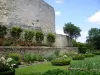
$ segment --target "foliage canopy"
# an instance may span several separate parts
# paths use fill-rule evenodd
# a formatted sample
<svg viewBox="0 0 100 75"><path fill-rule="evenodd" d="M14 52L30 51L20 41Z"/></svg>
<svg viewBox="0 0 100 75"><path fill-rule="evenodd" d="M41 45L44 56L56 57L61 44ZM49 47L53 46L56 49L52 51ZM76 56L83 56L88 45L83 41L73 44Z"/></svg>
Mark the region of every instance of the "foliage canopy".
<svg viewBox="0 0 100 75"><path fill-rule="evenodd" d="M79 37L80 35L81 37L80 31L81 33L81 29L70 22L70 23L65 24L64 28L63 26L64 33L71 37L71 38L75 38L75 39Z"/></svg>

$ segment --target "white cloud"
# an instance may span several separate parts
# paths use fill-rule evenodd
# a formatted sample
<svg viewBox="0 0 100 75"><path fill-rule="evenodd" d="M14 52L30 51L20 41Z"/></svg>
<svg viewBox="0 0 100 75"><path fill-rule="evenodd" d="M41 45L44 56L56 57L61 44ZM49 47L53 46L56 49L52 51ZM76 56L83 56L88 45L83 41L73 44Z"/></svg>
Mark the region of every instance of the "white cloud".
<svg viewBox="0 0 100 75"><path fill-rule="evenodd" d="M95 14L88 18L88 21L93 23L100 24L100 11L96 12Z"/></svg>
<svg viewBox="0 0 100 75"><path fill-rule="evenodd" d="M82 42L82 43L86 42L86 38L88 35L88 31L82 31L81 34L81 38L80 36L77 40L78 42Z"/></svg>
<svg viewBox="0 0 100 75"><path fill-rule="evenodd" d="M56 0L56 3L63 3L65 1L63 0Z"/></svg>
<svg viewBox="0 0 100 75"><path fill-rule="evenodd" d="M60 11L56 11L55 14L57 16L61 15L61 12Z"/></svg>

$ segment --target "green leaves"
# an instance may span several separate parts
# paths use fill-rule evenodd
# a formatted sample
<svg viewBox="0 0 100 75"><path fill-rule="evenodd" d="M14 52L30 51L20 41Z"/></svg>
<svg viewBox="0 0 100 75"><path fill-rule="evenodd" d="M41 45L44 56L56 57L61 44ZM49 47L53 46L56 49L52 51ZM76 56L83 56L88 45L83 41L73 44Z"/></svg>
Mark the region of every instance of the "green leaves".
<svg viewBox="0 0 100 75"><path fill-rule="evenodd" d="M0 25L0 37L4 37L7 33L7 27L3 25Z"/></svg>
<svg viewBox="0 0 100 75"><path fill-rule="evenodd" d="M30 30L25 30L24 33L25 31L24 36L25 41L32 41L34 37L34 31Z"/></svg>
<svg viewBox="0 0 100 75"><path fill-rule="evenodd" d="M38 31L37 31L35 35L35 38L38 43L41 43L44 39L44 34L42 32Z"/></svg>
<svg viewBox="0 0 100 75"><path fill-rule="evenodd" d="M55 42L55 35L51 33L50 32L47 36L47 41L50 46L53 45L51 44Z"/></svg>
<svg viewBox="0 0 100 75"><path fill-rule="evenodd" d="M100 49L100 41L99 43L100 39L100 29L96 28L91 28L88 33L87 42L93 46L91 47L94 47L96 49Z"/></svg>
<svg viewBox="0 0 100 75"><path fill-rule="evenodd" d="M15 26L10 29L10 34L13 38L17 39L21 36L21 32L24 31L19 27Z"/></svg>
<svg viewBox="0 0 100 75"><path fill-rule="evenodd" d="M80 35L81 29L70 22L70 23L65 24L64 28L63 26L64 33L68 35L72 38L78 38L81 34Z"/></svg>

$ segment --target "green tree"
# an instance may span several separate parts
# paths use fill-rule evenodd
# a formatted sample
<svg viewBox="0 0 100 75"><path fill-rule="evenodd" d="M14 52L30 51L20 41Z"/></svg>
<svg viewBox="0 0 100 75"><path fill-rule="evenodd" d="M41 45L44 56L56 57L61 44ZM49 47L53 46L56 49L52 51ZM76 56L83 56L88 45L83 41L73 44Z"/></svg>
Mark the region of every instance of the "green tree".
<svg viewBox="0 0 100 75"><path fill-rule="evenodd" d="M99 43L100 39L100 29L96 28L91 28L88 33L87 42L89 44L91 44L94 49L100 49L100 41Z"/></svg>
<svg viewBox="0 0 100 75"><path fill-rule="evenodd" d="M7 27L3 25L0 25L0 38L4 38L4 37L7 33Z"/></svg>
<svg viewBox="0 0 100 75"><path fill-rule="evenodd" d="M55 41L55 35L51 33L50 32L47 36L47 41L50 47L51 45L52 47L52 45Z"/></svg>
<svg viewBox="0 0 100 75"><path fill-rule="evenodd" d="M35 35L36 42L38 43L42 43L42 42L44 39L44 35L41 31L37 31Z"/></svg>
<svg viewBox="0 0 100 75"><path fill-rule="evenodd" d="M30 30L25 30L24 33L24 37L25 41L29 42L33 42L32 41L34 37L34 31Z"/></svg>
<svg viewBox="0 0 100 75"><path fill-rule="evenodd" d="M64 33L68 35L70 38L74 39L75 37L75 39L79 37L80 35L81 37L80 31L81 33L81 29L70 22L70 23L65 24L64 28L63 26Z"/></svg>

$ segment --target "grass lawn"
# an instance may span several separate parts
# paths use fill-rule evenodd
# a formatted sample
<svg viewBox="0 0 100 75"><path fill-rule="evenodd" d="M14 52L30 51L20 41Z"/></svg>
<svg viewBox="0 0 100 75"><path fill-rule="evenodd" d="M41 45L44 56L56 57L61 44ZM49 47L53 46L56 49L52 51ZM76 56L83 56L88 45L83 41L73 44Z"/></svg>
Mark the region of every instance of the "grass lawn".
<svg viewBox="0 0 100 75"><path fill-rule="evenodd" d="M16 69L16 75L30 74L34 72L41 72L42 73L48 70L57 69L65 70L69 67L67 66L52 66L51 63L46 63L44 64L39 64L27 67L20 68Z"/></svg>

